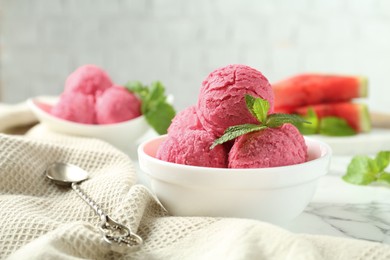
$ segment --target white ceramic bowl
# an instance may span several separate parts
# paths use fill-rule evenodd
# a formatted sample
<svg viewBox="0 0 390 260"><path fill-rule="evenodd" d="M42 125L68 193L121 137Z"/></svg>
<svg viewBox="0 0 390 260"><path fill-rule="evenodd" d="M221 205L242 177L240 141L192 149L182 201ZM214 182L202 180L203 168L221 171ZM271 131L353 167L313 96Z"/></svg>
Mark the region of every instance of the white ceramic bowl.
<svg viewBox="0 0 390 260"><path fill-rule="evenodd" d="M126 153L134 153L136 156L136 149L138 145L137 140L143 136L150 128L145 119L144 116L140 116L134 119L127 121L113 124L97 125L84 124L73 122L56 117L50 114L51 107L56 103L58 99L51 97L36 97L28 100L28 105L40 122L52 131L64 134L96 138L104 140L108 142Z"/></svg>
<svg viewBox="0 0 390 260"><path fill-rule="evenodd" d="M288 166L268 168L239 169L214 168L190 166L166 162L155 158L156 151L166 136L160 136L142 143L138 149L138 155L140 167L148 176L153 191L170 214L180 216L201 216L249 218L266 221L276 224L282 224L292 220L302 212L311 200L315 192L318 179L328 172L332 152L329 146L321 141L305 138L308 147L309 159L306 163Z"/></svg>

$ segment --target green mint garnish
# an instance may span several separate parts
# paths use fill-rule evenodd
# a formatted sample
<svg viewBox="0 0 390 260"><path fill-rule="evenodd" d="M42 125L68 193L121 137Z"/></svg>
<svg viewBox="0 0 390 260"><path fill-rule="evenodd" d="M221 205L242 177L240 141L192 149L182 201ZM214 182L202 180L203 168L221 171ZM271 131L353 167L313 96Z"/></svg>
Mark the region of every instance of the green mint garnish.
<svg viewBox="0 0 390 260"><path fill-rule="evenodd" d="M347 136L356 135L356 132L344 119L336 117L325 117L320 120L319 134L331 136Z"/></svg>
<svg viewBox="0 0 390 260"><path fill-rule="evenodd" d="M307 114L301 117L310 122L310 125L304 124L298 124L297 127L301 133L305 135L318 134L330 136L349 136L357 134L356 130L349 125L345 119L338 117L332 116L324 117L320 119L312 107L310 107L307 112Z"/></svg>
<svg viewBox="0 0 390 260"><path fill-rule="evenodd" d="M311 122L311 124L298 124L296 125L301 134L306 135L317 134L318 132L319 125L319 121L318 117L316 113L312 107L311 106L308 110L306 115L302 116L305 120Z"/></svg>
<svg viewBox="0 0 390 260"><path fill-rule="evenodd" d="M288 114L276 113L268 116L265 123L268 127L275 128L279 127L286 123L290 123L296 125L307 123L311 124L310 123L310 122L301 117L301 116L293 114Z"/></svg>
<svg viewBox="0 0 390 260"><path fill-rule="evenodd" d="M256 98L252 96L248 95L245 95L246 104L248 109L251 113L259 122L264 123L267 117L267 114L269 110L270 106L268 101L260 98Z"/></svg>
<svg viewBox="0 0 390 260"><path fill-rule="evenodd" d="M218 145L234 139L244 134L246 134L252 132L261 130L266 128L268 127L260 125L252 124L244 124L242 125L233 126L228 128L227 128L223 135L219 138L214 141L210 148L211 149Z"/></svg>
<svg viewBox="0 0 390 260"><path fill-rule="evenodd" d="M169 126L176 113L172 105L167 102L167 98L165 94L165 89L162 83L158 82L152 82L150 87L147 86L138 81L131 81L133 82L128 82L125 86L128 90L136 94L141 99L142 103L141 108L141 112L144 116L149 125L159 134L166 134Z"/></svg>
<svg viewBox="0 0 390 260"><path fill-rule="evenodd" d="M375 158L373 159L367 156L362 155L354 156L349 164L347 169L347 173L342 177L344 181L352 184L361 185L367 185L373 182L378 182L390 185L390 173L384 171L388 166L390 162L390 151L382 151L377 154Z"/></svg>
<svg viewBox="0 0 390 260"><path fill-rule="evenodd" d="M259 131L263 130L267 128L276 128L281 126L285 123L291 123L295 125L305 123L310 123L301 117L297 115L283 114L274 114L268 115L268 113L270 106L268 101L261 98L257 98L246 94L245 99L247 108L254 117L258 120L259 124L245 124L233 126L229 127L225 130L223 135L214 141L210 148L211 149L218 145L234 139L242 135L252 132Z"/></svg>

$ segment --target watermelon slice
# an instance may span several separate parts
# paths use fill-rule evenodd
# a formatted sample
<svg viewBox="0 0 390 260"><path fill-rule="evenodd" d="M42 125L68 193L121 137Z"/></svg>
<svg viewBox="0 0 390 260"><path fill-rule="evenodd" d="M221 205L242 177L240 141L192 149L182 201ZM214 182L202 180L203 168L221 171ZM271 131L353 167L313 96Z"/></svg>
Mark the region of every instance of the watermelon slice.
<svg viewBox="0 0 390 260"><path fill-rule="evenodd" d="M303 74L279 82L272 85L275 97L275 108L294 108L308 105L335 102L341 102L348 101L354 98L367 97L368 81L366 77L329 75L313 74Z"/></svg>
<svg viewBox="0 0 390 260"><path fill-rule="evenodd" d="M331 103L312 105L302 107L294 108L275 108L275 113L294 113L302 115L306 115L311 107L320 119L324 117L333 116L338 117L343 119L354 129L358 132L369 132L371 129L371 123L368 108L365 104L358 103L344 102L340 102L336 103Z"/></svg>

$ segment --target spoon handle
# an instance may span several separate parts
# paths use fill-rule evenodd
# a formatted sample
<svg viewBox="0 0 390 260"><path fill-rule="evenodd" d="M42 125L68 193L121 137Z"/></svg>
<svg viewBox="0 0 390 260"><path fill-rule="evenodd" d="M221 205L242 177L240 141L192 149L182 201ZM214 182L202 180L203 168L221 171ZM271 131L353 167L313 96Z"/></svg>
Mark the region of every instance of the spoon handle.
<svg viewBox="0 0 390 260"><path fill-rule="evenodd" d="M91 199L76 183L72 183L71 186L74 191L94 210L101 220L100 226L99 228L103 236L104 241L108 243L113 251L121 253L129 252L133 251L138 250L143 243L143 239L134 233L129 228L122 224L114 220L105 213L96 202Z"/></svg>
<svg viewBox="0 0 390 260"><path fill-rule="evenodd" d="M89 197L80 187L80 186L73 182L71 185L72 188L79 196L81 198L93 209L100 218L101 219L103 219L106 215L104 211L100 208L98 204Z"/></svg>

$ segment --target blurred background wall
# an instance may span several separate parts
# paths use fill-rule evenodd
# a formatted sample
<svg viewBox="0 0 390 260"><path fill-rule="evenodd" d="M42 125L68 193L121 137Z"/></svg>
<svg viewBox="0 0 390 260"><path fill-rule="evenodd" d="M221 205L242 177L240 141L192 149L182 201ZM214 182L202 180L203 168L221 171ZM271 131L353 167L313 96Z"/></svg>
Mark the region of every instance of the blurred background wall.
<svg viewBox="0 0 390 260"><path fill-rule="evenodd" d="M22 101L29 97L39 95L58 95L68 74L79 66L88 63L96 64L107 70L117 84L124 83L130 80L139 80L147 84L158 79L165 84L168 92L174 94L176 108L180 109L195 103L202 81L213 69L233 63L243 63L258 69L272 82L303 72L317 72L367 75L370 81L370 96L367 102L373 110L390 112L390 1L384 0L185 0L0 0L0 62L1 101L12 103Z"/></svg>

